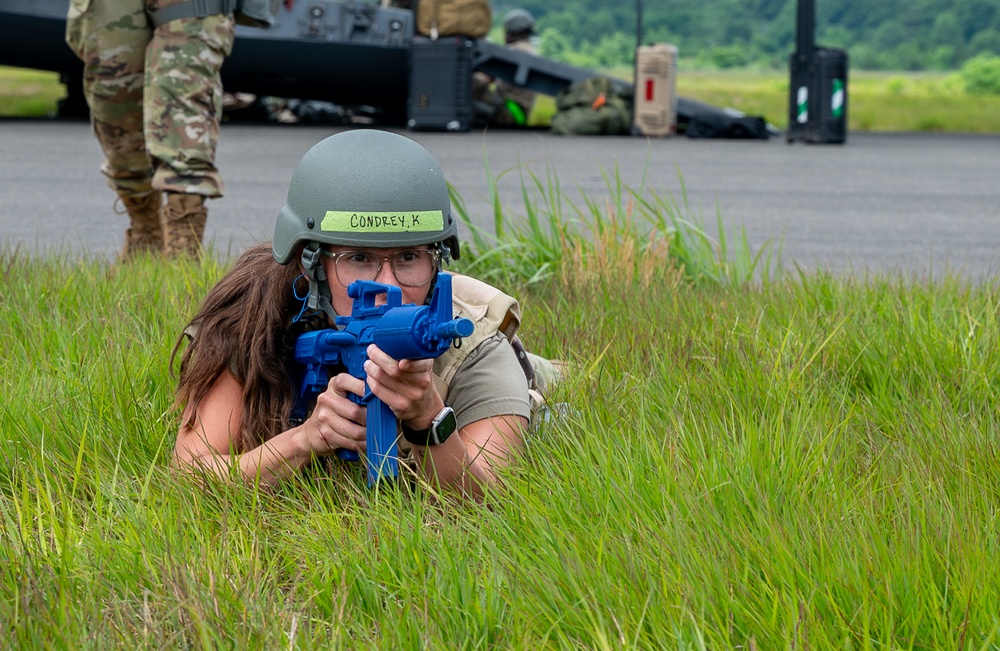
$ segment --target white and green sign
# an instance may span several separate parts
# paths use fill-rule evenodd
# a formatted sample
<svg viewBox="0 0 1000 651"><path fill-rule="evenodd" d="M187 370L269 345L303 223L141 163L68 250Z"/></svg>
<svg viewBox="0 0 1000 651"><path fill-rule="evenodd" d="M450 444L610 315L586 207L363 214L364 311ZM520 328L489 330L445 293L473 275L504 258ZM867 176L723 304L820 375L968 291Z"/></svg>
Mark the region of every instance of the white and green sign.
<svg viewBox="0 0 1000 651"><path fill-rule="evenodd" d="M844 116L845 96L844 83L842 79L835 78L833 81L831 107L833 117L840 118Z"/></svg>
<svg viewBox="0 0 1000 651"><path fill-rule="evenodd" d="M798 88L797 95L797 106L796 121L800 124L805 124L808 120L808 89L805 85Z"/></svg>

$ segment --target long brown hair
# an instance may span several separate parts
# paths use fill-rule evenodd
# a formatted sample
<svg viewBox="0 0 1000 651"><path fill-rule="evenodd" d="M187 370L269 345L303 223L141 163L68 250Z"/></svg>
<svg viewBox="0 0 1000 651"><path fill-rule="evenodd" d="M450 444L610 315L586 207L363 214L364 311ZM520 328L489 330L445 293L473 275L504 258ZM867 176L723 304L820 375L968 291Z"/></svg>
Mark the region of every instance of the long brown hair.
<svg viewBox="0 0 1000 651"><path fill-rule="evenodd" d="M189 407L187 426L194 427L194 416L201 402L219 376L226 371L232 372L241 384L243 409L241 431L234 433L233 441L235 452L246 452L290 427L289 416L295 400L293 358L294 330L301 332L305 324L292 325L292 319L301 311L302 303L295 295L304 296L308 291L308 285L295 262L283 266L274 260L269 242L249 247L238 259L228 273L209 291L200 308L178 339L171 358L171 369L178 352L186 340L191 340L181 355L179 378L175 398L175 408Z"/></svg>

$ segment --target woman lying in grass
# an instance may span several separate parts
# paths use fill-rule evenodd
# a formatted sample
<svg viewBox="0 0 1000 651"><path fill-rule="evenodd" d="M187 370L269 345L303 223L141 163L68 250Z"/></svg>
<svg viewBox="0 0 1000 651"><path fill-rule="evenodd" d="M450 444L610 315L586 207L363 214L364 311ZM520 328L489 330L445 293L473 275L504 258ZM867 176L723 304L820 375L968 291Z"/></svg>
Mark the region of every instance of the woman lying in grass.
<svg viewBox="0 0 1000 651"><path fill-rule="evenodd" d="M336 318L351 315L354 304L347 288L356 281L375 281L400 290L402 305L425 306L438 286L447 287L439 275L442 259L458 258L457 224L451 213L447 184L435 159L422 147L404 136L375 130L355 130L328 137L305 154L292 177L287 203L277 218L273 245L258 245L247 250L207 296L175 348L190 340L182 355L176 402L184 410L173 457L180 467L273 484L317 459L367 455L366 425L373 404L390 409L392 435L381 460L391 466L401 456L419 477L465 496L479 497L484 487L497 479L496 471L521 451L534 400L538 400L533 362L545 363L526 353L514 334L520 321L517 301L476 279L452 276L454 316L471 320L458 347L452 346L435 359L396 359L373 344L363 349L363 373L336 367L311 401L299 396L305 370L294 354L297 340L302 333L333 328ZM368 457L369 476L380 479L381 466ZM365 377L375 401L358 404L365 393ZM373 298L374 307L386 303L385 292ZM396 453L396 422L402 433Z"/></svg>

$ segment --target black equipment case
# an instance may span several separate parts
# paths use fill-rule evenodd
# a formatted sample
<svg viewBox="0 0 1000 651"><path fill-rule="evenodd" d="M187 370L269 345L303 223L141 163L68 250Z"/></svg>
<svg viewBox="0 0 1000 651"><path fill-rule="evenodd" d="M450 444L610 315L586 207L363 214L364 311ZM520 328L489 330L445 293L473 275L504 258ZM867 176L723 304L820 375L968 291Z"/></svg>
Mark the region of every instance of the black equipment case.
<svg viewBox="0 0 1000 651"><path fill-rule="evenodd" d="M847 51L815 46L815 0L798 0L797 14L796 50L790 58L789 118L786 139L789 143L799 140L811 143L825 143L840 144L845 142L847 137L847 84L848 62Z"/></svg>
<svg viewBox="0 0 1000 651"><path fill-rule="evenodd" d="M473 116L472 87L473 61L475 42L463 36L448 36L432 40L426 37L414 36L410 54L410 85L407 114L407 125L411 130L436 131L469 131Z"/></svg>
<svg viewBox="0 0 1000 651"><path fill-rule="evenodd" d="M847 83L848 61L847 53L843 50L817 47L809 58L791 55L791 83L789 95L789 123L786 135L787 141L800 140L806 142L840 144L847 140Z"/></svg>

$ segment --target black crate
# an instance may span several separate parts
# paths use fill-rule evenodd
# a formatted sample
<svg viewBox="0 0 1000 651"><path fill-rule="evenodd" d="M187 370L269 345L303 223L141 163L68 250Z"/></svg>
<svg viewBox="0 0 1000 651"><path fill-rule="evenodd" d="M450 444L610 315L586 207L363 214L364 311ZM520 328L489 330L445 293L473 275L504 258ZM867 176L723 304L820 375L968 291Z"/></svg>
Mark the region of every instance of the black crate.
<svg viewBox="0 0 1000 651"><path fill-rule="evenodd" d="M407 112L407 126L413 130L438 131L468 131L471 127L473 114L472 93L472 82L474 43L466 37L450 36L433 40L423 37L414 37L410 53L409 94Z"/></svg>
<svg viewBox="0 0 1000 651"><path fill-rule="evenodd" d="M848 89L847 85L848 67L848 56L845 50L825 48L816 48L811 56L802 56L796 52L791 58L791 81L789 95L789 122L786 134L787 141L792 142L798 140L814 143L845 143L847 136Z"/></svg>

